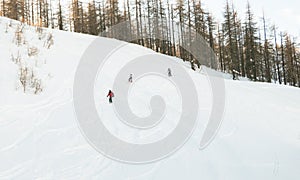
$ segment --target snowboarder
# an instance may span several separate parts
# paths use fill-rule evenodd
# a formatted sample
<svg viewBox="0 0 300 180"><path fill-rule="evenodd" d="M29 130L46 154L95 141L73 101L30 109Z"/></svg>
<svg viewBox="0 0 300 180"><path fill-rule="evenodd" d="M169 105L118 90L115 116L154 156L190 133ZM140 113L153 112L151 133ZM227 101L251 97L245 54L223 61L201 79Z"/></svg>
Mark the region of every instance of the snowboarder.
<svg viewBox="0 0 300 180"><path fill-rule="evenodd" d="M132 83L133 81L133 74L130 74L130 76L128 80L129 83Z"/></svg>
<svg viewBox="0 0 300 180"><path fill-rule="evenodd" d="M109 96L109 103L113 103L112 99L114 96L114 94L110 89L109 92L107 96L108 98Z"/></svg>
<svg viewBox="0 0 300 180"><path fill-rule="evenodd" d="M171 77L172 77L172 72L170 68L168 68L168 76Z"/></svg>

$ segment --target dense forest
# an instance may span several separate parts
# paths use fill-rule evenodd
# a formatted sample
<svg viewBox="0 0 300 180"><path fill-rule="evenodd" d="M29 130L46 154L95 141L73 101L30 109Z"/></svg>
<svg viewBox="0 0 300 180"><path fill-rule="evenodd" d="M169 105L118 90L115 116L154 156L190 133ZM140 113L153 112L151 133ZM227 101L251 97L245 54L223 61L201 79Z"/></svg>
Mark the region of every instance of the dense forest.
<svg viewBox="0 0 300 180"><path fill-rule="evenodd" d="M138 40L133 42L152 49L158 52L172 56L176 56L190 62L194 66L199 65L194 55L188 51L183 47L198 48L197 39L200 38L205 41L215 53L219 63L215 68L223 72L229 73L233 74L233 79L238 79L238 77L246 77L254 81L267 82L271 82L300 87L300 52L296 42L296 38L286 32L281 32L275 24L268 23L267 18L263 15L255 17L249 3L245 5L245 14L238 14L235 6L227 1L225 4L223 12L223 22L217 23L213 15L208 10L203 8L200 0L178 0L172 3L167 0L102 0L100 1L92 0L88 2L76 0L69 1L33 0L0 0L0 15L13 19L15 19L27 24L40 27L45 27L94 35L106 32L109 28L126 21L129 29L126 33L126 37L138 36ZM110 31L106 36L114 38L118 38L120 34Z"/></svg>

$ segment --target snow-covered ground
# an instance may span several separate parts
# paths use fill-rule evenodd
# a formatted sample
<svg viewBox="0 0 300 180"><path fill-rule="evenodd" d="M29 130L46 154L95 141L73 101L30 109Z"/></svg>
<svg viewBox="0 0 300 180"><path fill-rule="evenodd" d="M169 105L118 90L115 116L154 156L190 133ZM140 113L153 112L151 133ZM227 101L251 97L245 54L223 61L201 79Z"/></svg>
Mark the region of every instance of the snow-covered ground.
<svg viewBox="0 0 300 180"><path fill-rule="evenodd" d="M212 103L212 94L208 79L203 73L195 72L186 68L194 82L198 93L199 109L199 114L197 127L189 140L181 149L171 156L158 162L138 165L128 164L115 161L104 156L94 149L85 139L77 123L73 103L73 88L75 73L81 57L88 46L97 37L53 30L45 30L45 37L39 40L34 28L25 26L24 37L27 42L18 47L14 42L15 32L19 23L14 21L6 34L6 25L11 21L0 17L0 179L138 179L191 179L224 180L241 179L245 180L262 179L282 179L297 180L300 176L300 89L272 84L225 80L226 98L225 112L222 125L216 137L208 147L202 150L198 147L209 119ZM157 94L163 95L167 105L167 114L160 126L152 130L140 132L135 130L120 123L106 97L107 91L111 88L115 75L123 64L138 56L155 53L150 50L133 44L129 44L110 57L108 67L101 72L102 78L96 81L95 88L95 102L99 115L103 120L108 129L117 137L126 141L138 143L148 143L163 137L170 133L177 123L176 117L180 116L180 97L172 83L164 79L153 76L145 77L134 84L129 94L132 111L141 116L149 115L148 103L151 96ZM31 90L24 94L18 80L19 66L11 60L11 55L20 51L25 63L34 70L43 83L43 91L35 95ZM39 53L35 58L27 58L27 49L32 46L39 47ZM53 45L50 49L42 47L50 32L53 36Z"/></svg>

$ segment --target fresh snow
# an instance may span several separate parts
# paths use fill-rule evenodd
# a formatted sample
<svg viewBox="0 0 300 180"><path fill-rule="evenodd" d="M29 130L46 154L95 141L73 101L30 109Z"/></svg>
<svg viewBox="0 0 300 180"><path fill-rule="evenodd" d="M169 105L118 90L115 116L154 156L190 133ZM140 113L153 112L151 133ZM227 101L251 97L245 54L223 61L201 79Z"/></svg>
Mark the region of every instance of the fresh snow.
<svg viewBox="0 0 300 180"><path fill-rule="evenodd" d="M195 72L188 68L188 64L181 62L194 81L198 92L199 106L198 124L190 140L178 151L170 157L155 163L140 165L133 165L114 161L98 153L86 140L83 136L76 120L73 103L73 85L75 73L82 54L89 45L97 37L48 29L43 30L47 34L52 32L54 39L54 45L49 49L43 47L44 40L38 40L35 28L26 26L24 31L27 44L18 47L13 43L18 23L5 18L0 18L0 166L0 179L128 179L134 180L153 179L189 179L224 180L241 179L245 180L262 179L282 179L297 180L300 176L300 90L296 88L271 84L242 81L232 81L226 74L226 104L223 122L219 131L212 143L204 151L198 148L210 115L212 103L211 88L207 77L199 70ZM137 45L128 44L110 57L103 71L100 72L95 85L95 103L98 109L98 113L106 126L114 135L128 142L143 143L153 142L168 135L174 128L180 115L181 104L180 99L175 87L167 80L153 76L146 77L133 84L129 96L129 102L133 112L140 116L147 116L150 112L148 107L151 96L161 94L167 103L167 114L162 123L154 129L141 132L128 127L120 123L106 97L108 90L112 87L114 78L123 65L136 57L155 52ZM28 46L35 46L39 48L40 52L37 58L39 64L35 66L34 59L26 59L27 64L34 69L43 82L43 91L36 95L30 91L24 94L18 80L18 67L11 59L11 54L15 54L19 50L25 59ZM5 34L6 25L11 21L12 25ZM174 61L182 61L174 57Z"/></svg>

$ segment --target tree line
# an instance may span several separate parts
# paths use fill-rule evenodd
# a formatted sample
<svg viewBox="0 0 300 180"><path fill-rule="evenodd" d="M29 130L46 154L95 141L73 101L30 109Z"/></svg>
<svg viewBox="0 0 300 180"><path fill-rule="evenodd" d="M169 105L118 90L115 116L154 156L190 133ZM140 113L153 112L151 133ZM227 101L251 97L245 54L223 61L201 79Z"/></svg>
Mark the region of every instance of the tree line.
<svg viewBox="0 0 300 180"><path fill-rule="evenodd" d="M298 47L296 38L286 32L279 31L277 26L268 22L267 18L263 15L256 19L249 3L246 6L246 14L239 15L234 5L227 1L223 11L223 21L219 23L209 11L203 8L201 0L178 0L174 3L170 3L169 0L103 0L99 1L95 0L91 0L88 2L77 0L73 0L68 2L59 0L56 4L49 0L0 0L0 15L15 19L27 24L41 27L45 27L94 35L102 33L109 37L121 39L125 37L132 39L139 38L132 42L152 49L155 51L172 56L176 56L186 61L191 62L193 68L198 65L196 59L196 55L185 49L194 49L200 53L202 48L198 42L205 42L212 50L216 56L218 63L214 68L223 72L232 74L234 79L241 77L246 77L254 81L267 82L273 82L300 87L300 52ZM126 21L127 30L123 32L107 31L113 26ZM213 64L204 64L213 67ZM206 57L210 57L209 52Z"/></svg>

